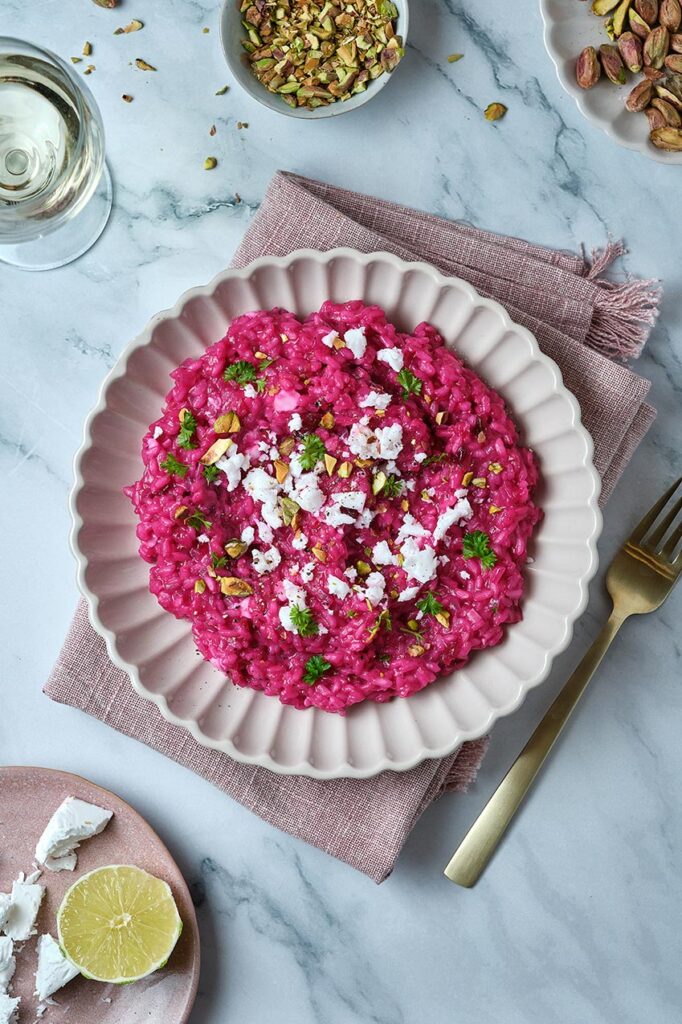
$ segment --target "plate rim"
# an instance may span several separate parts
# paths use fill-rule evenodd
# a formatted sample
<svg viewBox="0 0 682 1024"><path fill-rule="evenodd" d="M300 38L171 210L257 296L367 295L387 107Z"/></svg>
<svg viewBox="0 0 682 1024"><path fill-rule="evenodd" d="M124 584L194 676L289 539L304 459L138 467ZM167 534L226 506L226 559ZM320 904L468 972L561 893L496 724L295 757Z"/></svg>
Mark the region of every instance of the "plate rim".
<svg viewBox="0 0 682 1024"><path fill-rule="evenodd" d="M69 493L69 509L72 520L69 542L76 561L77 584L86 601L89 622L104 640L111 662L127 674L136 693L157 706L166 721L187 730L201 746L226 754L238 762L264 767L278 775L300 775L321 780L339 778L370 778L387 770L399 772L409 771L426 760L439 759L454 753L464 743L484 736L496 721L518 710L528 694L547 678L554 660L571 642L575 624L587 606L590 585L599 565L597 546L604 520L598 504L602 481L594 466L594 443L583 423L579 403L564 383L560 368L553 359L542 352L534 335L526 328L512 320L506 309L495 300L484 297L468 282L453 275L446 275L425 261L407 261L391 253L379 250L367 254L346 246L323 251L306 248L294 250L283 256L261 256L242 267L228 268L217 273L208 284L187 289L172 306L152 316L142 331L127 344L100 385L97 401L84 421L82 441L73 459L74 482ZM215 740L202 731L196 719L180 717L171 710L163 694L150 692L141 681L137 666L125 660L118 652L116 634L101 622L98 612L99 599L86 583L87 557L80 549L79 537L84 521L77 507L78 497L85 484L82 468L84 457L93 446L92 427L96 419L106 408L107 391L112 383L125 376L131 355L151 341L153 332L160 323L178 318L186 305L198 296L209 298L226 279L246 279L261 268L275 265L287 270L295 261L308 260L327 263L340 258L352 259L364 266L376 260L388 261L401 273L417 270L429 275L440 288L455 286L466 293L476 306L488 309L500 318L505 328L519 334L529 347L533 360L543 364L553 377L555 392L565 399L571 410L571 428L581 435L586 450L581 465L592 479L592 492L587 506L592 516L592 529L587 541L589 565L578 580L580 598L572 612L567 614L565 635L546 651L543 667L509 705L490 709L484 725L457 733L456 740L399 761L384 757L371 768L359 768L349 762L332 769L321 769L307 760L294 765L283 765L273 759L270 752L249 754L237 749L230 739Z"/></svg>
<svg viewBox="0 0 682 1024"><path fill-rule="evenodd" d="M193 960L191 981L188 1002L176 1024L187 1024L196 1002L201 971L201 939L195 907L188 884L172 852L147 819L128 801L112 790L108 789L77 773L42 765L0 765L0 779L4 774L13 775L28 772L36 772L67 781L74 780L95 790L102 795L105 804L108 797L112 797L126 807L142 824L151 835L175 867L185 889L186 905L191 908L191 920L189 924L193 935L195 956ZM183 920L183 926L187 925Z"/></svg>
<svg viewBox="0 0 682 1024"><path fill-rule="evenodd" d="M585 120L598 128L619 146L641 154L658 163L665 165L675 165L682 164L682 153L678 154L657 149L645 141L627 140L616 134L611 120L600 117L587 108L586 101L587 91L582 89L563 73L563 59L551 43L550 36L555 20L549 11L549 0L539 0L540 12L543 24L543 40L546 51L554 66L558 80L566 93L575 103Z"/></svg>

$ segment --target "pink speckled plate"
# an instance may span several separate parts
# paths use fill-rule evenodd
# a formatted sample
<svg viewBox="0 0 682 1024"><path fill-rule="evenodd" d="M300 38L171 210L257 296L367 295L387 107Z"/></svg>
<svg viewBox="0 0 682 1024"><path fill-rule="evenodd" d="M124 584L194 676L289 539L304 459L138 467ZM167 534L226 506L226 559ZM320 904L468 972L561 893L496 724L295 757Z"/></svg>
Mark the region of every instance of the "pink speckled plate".
<svg viewBox="0 0 682 1024"><path fill-rule="evenodd" d="M82 843L75 872L44 872L39 881L47 888L37 922L38 934L49 932L56 938L56 912L67 888L80 876L97 867L117 863L132 863L169 882L183 923L183 932L165 968L145 980L126 986L106 985L78 977L53 996L59 1005L50 1006L41 1021L48 1024L186 1024L196 995L200 968L199 936L194 908L185 881L166 847L144 819L119 797L75 775L50 769L30 767L0 767L0 891L8 891L19 872L32 872L35 844L49 819L64 798L72 795L115 812L105 832ZM37 1001L34 994L37 938L32 938L17 955L17 967L11 994L21 996L19 1024L31 1024L36 1018Z"/></svg>

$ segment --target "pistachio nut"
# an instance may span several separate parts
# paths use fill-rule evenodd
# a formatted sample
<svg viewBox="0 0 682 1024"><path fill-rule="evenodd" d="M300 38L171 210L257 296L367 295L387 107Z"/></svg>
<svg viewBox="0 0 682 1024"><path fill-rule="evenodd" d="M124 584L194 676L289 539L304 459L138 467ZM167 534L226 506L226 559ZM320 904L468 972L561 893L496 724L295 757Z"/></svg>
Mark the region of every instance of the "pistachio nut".
<svg viewBox="0 0 682 1024"><path fill-rule="evenodd" d="M642 70L643 75L649 80L653 82L659 81L665 78L666 76L665 72L651 67L643 67Z"/></svg>
<svg viewBox="0 0 682 1024"><path fill-rule="evenodd" d="M94 4L101 8L108 9L112 9L117 6L118 0L91 0Z"/></svg>
<svg viewBox="0 0 682 1024"><path fill-rule="evenodd" d="M626 108L632 112L642 112L650 105L653 95L653 83L645 79L636 85L627 98L625 104Z"/></svg>
<svg viewBox="0 0 682 1024"><path fill-rule="evenodd" d="M646 21L635 11L631 9L629 12L628 17L631 31L638 36L643 39L647 37L651 31L650 24Z"/></svg>
<svg viewBox="0 0 682 1024"><path fill-rule="evenodd" d="M665 60L665 67L674 72L678 73L682 73L682 53L677 53L673 54L669 54Z"/></svg>
<svg viewBox="0 0 682 1024"><path fill-rule="evenodd" d="M682 33L676 33L671 35L670 44L671 50L675 53L682 53Z"/></svg>
<svg viewBox="0 0 682 1024"><path fill-rule="evenodd" d="M682 112L682 99L670 89L669 80L655 85L655 91L658 97L671 105L675 109Z"/></svg>
<svg viewBox="0 0 682 1024"><path fill-rule="evenodd" d="M659 4L659 0L635 0L634 6L636 11L647 24L651 26L655 25L658 20Z"/></svg>
<svg viewBox="0 0 682 1024"><path fill-rule="evenodd" d="M645 40L643 48L644 62L647 65L659 69L663 67L665 58L668 54L670 38L668 30L664 26L660 25L651 31Z"/></svg>
<svg viewBox="0 0 682 1024"><path fill-rule="evenodd" d="M663 113L651 105L645 112L649 122L650 131L653 131L654 129L667 126L667 121Z"/></svg>
<svg viewBox="0 0 682 1024"><path fill-rule="evenodd" d="M248 548L248 543L238 538L230 539L224 546L224 549L227 555L231 558L236 559L246 552Z"/></svg>
<svg viewBox="0 0 682 1024"><path fill-rule="evenodd" d="M624 30L627 17L631 6L632 0L621 0L613 15L612 22L613 33L616 38L620 37Z"/></svg>
<svg viewBox="0 0 682 1024"><path fill-rule="evenodd" d="M653 144L660 149L672 152L682 152L682 132L681 128L665 127L654 129L649 136Z"/></svg>
<svg viewBox="0 0 682 1024"><path fill-rule="evenodd" d="M659 11L659 23L671 33L677 33L682 23L682 7L679 0L662 0Z"/></svg>
<svg viewBox="0 0 682 1024"><path fill-rule="evenodd" d="M617 47L611 44L602 44L599 51L603 69L606 75L614 84L621 85L625 84L626 80L626 70Z"/></svg>
<svg viewBox="0 0 682 1024"><path fill-rule="evenodd" d="M620 0L593 0L592 7L593 13L598 16L603 16L607 14L615 8L616 8Z"/></svg>
<svg viewBox="0 0 682 1024"><path fill-rule="evenodd" d="M223 595L241 597L250 596L253 592L253 588L247 581L237 577L229 577L220 577L220 588Z"/></svg>
<svg viewBox="0 0 682 1024"><path fill-rule="evenodd" d="M576 79L579 86L583 89L589 89L595 86L601 77L601 66L594 46L588 46L582 51L577 60L576 67Z"/></svg>
<svg viewBox="0 0 682 1024"><path fill-rule="evenodd" d="M633 32L625 32L619 37L617 45L623 61L626 67L633 73L638 73L642 70L643 62L643 58L642 41Z"/></svg>
<svg viewBox="0 0 682 1024"><path fill-rule="evenodd" d="M658 97L652 100L652 106L664 116L667 126L677 128L682 127L682 118L679 112L672 104L661 98Z"/></svg>
<svg viewBox="0 0 682 1024"><path fill-rule="evenodd" d="M508 108L504 104L497 102L489 104L484 113L486 119L491 122L499 120L505 116Z"/></svg>

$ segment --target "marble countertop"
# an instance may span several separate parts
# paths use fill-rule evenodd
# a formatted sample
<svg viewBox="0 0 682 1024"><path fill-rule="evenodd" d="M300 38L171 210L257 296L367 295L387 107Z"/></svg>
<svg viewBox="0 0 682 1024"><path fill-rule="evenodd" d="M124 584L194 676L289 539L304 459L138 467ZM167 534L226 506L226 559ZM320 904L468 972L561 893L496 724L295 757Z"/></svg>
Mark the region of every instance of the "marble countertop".
<svg viewBox="0 0 682 1024"><path fill-rule="evenodd" d="M212 0L127 1L114 13L83 2L2 0L0 31L38 42L67 57L93 42L91 86L102 109L117 197L110 224L97 246L75 264L36 276L0 266L0 472L3 478L0 685L0 762L55 766L85 775L135 804L171 847L197 898L205 964L192 1024L368 1024L473 1021L477 1024L604 1024L679 1021L682 818L679 799L682 758L681 592L657 614L626 626L497 857L476 889L464 892L442 877L448 857L605 618L607 607L600 573L572 645L518 713L498 724L478 781L469 795L443 799L422 817L390 879L380 887L321 853L279 833L176 764L71 709L52 705L40 692L77 602L74 563L67 544L71 460L103 375L150 316L227 265L276 168L285 168L557 247L601 246L610 236L628 241L627 271L665 279L662 317L637 368L653 382L651 397L660 414L608 507L600 549L603 565L656 493L682 469L682 287L680 234L671 196L679 193L680 172L619 148L585 121L560 87L542 44L540 16L534 3L414 0L409 52L394 82L362 110L330 121L301 123L268 112L235 87L219 98L214 92L230 81L218 43L218 4ZM480 111L497 99L510 108L504 121L491 126ZM135 16L146 22L142 33L114 37L113 29ZM127 63L139 55L159 68L156 74L138 72ZM202 167L209 153L220 160L210 175ZM458 65L445 62L453 50L466 54Z"/></svg>

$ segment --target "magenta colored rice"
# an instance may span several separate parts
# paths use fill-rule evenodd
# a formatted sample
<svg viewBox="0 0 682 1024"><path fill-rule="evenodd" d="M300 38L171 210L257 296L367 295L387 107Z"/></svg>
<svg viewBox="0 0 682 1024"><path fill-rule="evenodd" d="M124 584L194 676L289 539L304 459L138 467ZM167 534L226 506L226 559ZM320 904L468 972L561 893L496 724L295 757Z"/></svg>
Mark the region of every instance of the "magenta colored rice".
<svg viewBox="0 0 682 1024"><path fill-rule="evenodd" d="M423 323L410 335L397 331L379 307L326 303L302 323L286 310L259 311L238 317L222 340L178 368L162 414L142 440L143 477L126 490L140 519L137 529L141 556L151 564L149 587L165 610L190 622L198 651L237 684L261 690L287 704L341 712L360 701L406 697L467 662L473 651L499 644L506 624L520 620L528 540L541 514L531 499L538 475L533 452L519 445L517 431L500 397L446 348L435 328ZM302 468L300 455L320 443L335 462L330 473L320 459L311 471ZM208 472L200 459L220 436L234 443ZM217 435L213 423L228 411L238 414L239 430ZM234 559L225 552L225 545L243 536L247 549ZM251 593L235 596L220 589L224 576L235 582ZM275 481L275 458L289 467L283 486ZM238 380L224 380L225 369L240 360L250 364L237 369ZM337 472L344 462L352 464L346 479ZM377 354L395 347L387 362ZM334 425L320 425L329 412Z"/></svg>

